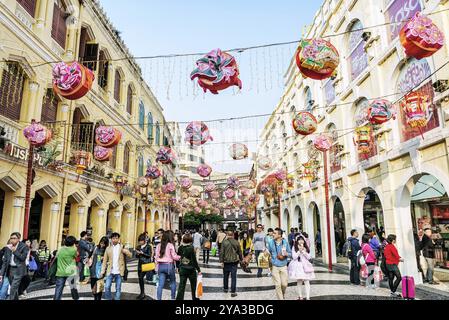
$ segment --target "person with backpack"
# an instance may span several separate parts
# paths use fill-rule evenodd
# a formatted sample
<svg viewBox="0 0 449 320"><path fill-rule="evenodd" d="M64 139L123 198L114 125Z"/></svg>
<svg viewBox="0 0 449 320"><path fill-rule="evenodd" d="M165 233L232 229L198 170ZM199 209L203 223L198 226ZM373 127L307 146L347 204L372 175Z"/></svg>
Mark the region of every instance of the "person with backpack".
<svg viewBox="0 0 449 320"><path fill-rule="evenodd" d="M268 246L268 250L270 254L273 267L272 274L273 281L275 285L276 291L277 296L279 300L285 300L285 294L288 284L288 271L287 266L288 262L288 258L291 258L292 254L291 249L289 245L287 240L283 238L283 230L279 228L276 228L273 235L273 240L269 241Z"/></svg>
<svg viewBox="0 0 449 320"><path fill-rule="evenodd" d="M238 263L243 260L243 255L240 246L238 242L234 237L234 232L228 229L226 238L223 241L221 245L220 256L219 260L222 265L223 269L223 274L224 292L228 294L229 288L229 275L231 275L231 297L236 297L237 295L236 291L237 283L237 269Z"/></svg>
<svg viewBox="0 0 449 320"><path fill-rule="evenodd" d="M374 273L376 265L377 259L376 255L369 242L370 242L370 235L365 233L362 237L361 254L362 254L365 261L366 266L368 274L365 287L367 288L372 287L370 288L375 289Z"/></svg>
<svg viewBox="0 0 449 320"><path fill-rule="evenodd" d="M75 245L76 241L76 238L72 236L68 236L65 240L64 246L59 249L56 259L56 285L54 297L54 300L61 300L62 298L64 287L67 280L68 280L70 285L72 298L74 300L79 300L79 296L77 288L77 279L78 271L76 262L77 250Z"/></svg>
<svg viewBox="0 0 449 320"><path fill-rule="evenodd" d="M374 231L370 234L369 244L373 251L376 256L376 260L380 258L380 250L381 244L377 235Z"/></svg>
<svg viewBox="0 0 449 320"><path fill-rule="evenodd" d="M347 240L347 250L346 255L350 261L351 266L350 271L350 283L356 285L360 285L360 266L358 260L358 254L361 249L358 238L359 235L357 230L355 229L350 231L351 236Z"/></svg>
<svg viewBox="0 0 449 320"><path fill-rule="evenodd" d="M268 250L268 246L270 242L271 241L273 240L274 232L275 231L271 228L268 228L266 237L265 238L265 247L267 252ZM270 277L272 276L272 261L270 258L270 265L267 276Z"/></svg>
<svg viewBox="0 0 449 320"><path fill-rule="evenodd" d="M96 301L100 301L104 290L104 281L101 277L101 273L103 261L106 249L109 245L109 241L108 237L104 236L100 240L93 253L89 261L90 269L91 287L95 302Z"/></svg>
<svg viewBox="0 0 449 320"><path fill-rule="evenodd" d="M191 234L185 234L182 239L182 242L178 250L178 255L180 256L179 273L180 278L179 282L179 286L176 298L176 300L184 300L185 289L187 282L187 278L190 282L192 295L192 300L199 300L196 296L197 276L201 274L201 270L196 259L196 255L192 243L193 243L193 239Z"/></svg>
<svg viewBox="0 0 449 320"><path fill-rule="evenodd" d="M79 257L79 262L77 263L79 271L80 283L81 284L87 284L89 279L85 277L85 275L84 268L88 260L92 253L93 248L91 246L87 240L88 236L87 232L83 230L80 234L80 239L78 243Z"/></svg>
<svg viewBox="0 0 449 320"><path fill-rule="evenodd" d="M51 253L46 244L46 240L42 240L39 245L39 249L37 251L37 255L39 262L39 268L37 272L33 275L32 281L34 281L37 276L40 276L48 280L47 278L49 262Z"/></svg>
<svg viewBox="0 0 449 320"><path fill-rule="evenodd" d="M203 263L208 265L209 261L211 246L211 242L208 230L206 230L200 240L201 246L203 253Z"/></svg>
<svg viewBox="0 0 449 320"><path fill-rule="evenodd" d="M438 282L434 282L434 278L435 256L435 242L432 238L432 230L428 227L424 229L424 233L421 242L421 247L422 253L426 263L427 269L425 280L431 285L438 284Z"/></svg>
<svg viewBox="0 0 449 320"><path fill-rule="evenodd" d="M313 266L309 259L311 259L310 250L307 245L303 236L299 235L294 239L292 253L292 260L288 267L288 274L289 278L297 281L297 288L299 296L298 300L303 300L302 291L302 283L305 286L306 300L310 300L310 288L311 290L310 281L315 279L315 275Z"/></svg>
<svg viewBox="0 0 449 320"><path fill-rule="evenodd" d="M386 267L388 274L389 285L391 292L391 296L396 297L401 297L401 294L396 292L398 287L402 280L402 276L398 267L399 262L405 261L400 257L396 247L396 235L391 234L387 238L387 244L385 248L384 253L386 260Z"/></svg>
<svg viewBox="0 0 449 320"><path fill-rule="evenodd" d="M253 246L252 250L254 250L256 258L256 261L259 265L259 256L266 250L265 239L265 235L263 231L263 226L259 223L256 227L256 231L253 236ZM262 273L263 269L258 265L258 268L257 277L262 277Z"/></svg>

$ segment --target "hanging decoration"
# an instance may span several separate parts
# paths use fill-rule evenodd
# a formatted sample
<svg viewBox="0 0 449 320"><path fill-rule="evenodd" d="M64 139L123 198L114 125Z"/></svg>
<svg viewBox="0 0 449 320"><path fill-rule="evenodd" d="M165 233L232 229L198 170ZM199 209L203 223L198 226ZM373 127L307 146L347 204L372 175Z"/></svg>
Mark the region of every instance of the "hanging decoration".
<svg viewBox="0 0 449 320"><path fill-rule="evenodd" d="M83 174L85 169L89 166L90 162L90 153L85 151L75 151L74 154L76 166L76 171L79 175Z"/></svg>
<svg viewBox="0 0 449 320"><path fill-rule="evenodd" d="M227 199L231 199L235 197L235 191L233 189L229 188L225 190L224 193L224 194Z"/></svg>
<svg viewBox="0 0 449 320"><path fill-rule="evenodd" d="M286 180L287 178L287 174L286 170L282 169L279 170L274 173L274 175L278 182L282 182Z"/></svg>
<svg viewBox="0 0 449 320"><path fill-rule="evenodd" d="M212 199L216 199L220 198L220 193L217 191L214 191L210 192L210 195Z"/></svg>
<svg viewBox="0 0 449 320"><path fill-rule="evenodd" d="M303 168L303 169L301 172L301 177L307 180L309 183L315 180L317 176L317 170L318 162L315 160L311 160L306 163L302 164Z"/></svg>
<svg viewBox="0 0 449 320"><path fill-rule="evenodd" d="M105 162L110 160L112 156L113 152L114 151L110 148L106 148L101 146L96 145L94 149L94 156L95 160L102 162Z"/></svg>
<svg viewBox="0 0 449 320"><path fill-rule="evenodd" d="M146 173L146 177L153 180L157 179L161 176L161 172L159 168L156 166L152 165L148 167Z"/></svg>
<svg viewBox="0 0 449 320"><path fill-rule="evenodd" d="M266 171L272 168L272 162L270 158L268 157L261 157L258 161L258 167L262 170Z"/></svg>
<svg viewBox="0 0 449 320"><path fill-rule="evenodd" d="M96 144L102 147L107 148L111 148L119 144L120 141L122 137L122 133L120 131L113 127L103 126L99 126L95 131L96 136L95 138Z"/></svg>
<svg viewBox="0 0 449 320"><path fill-rule="evenodd" d="M318 122L314 115L308 112L299 112L294 118L292 123L294 129L298 134L306 136L312 134L317 130Z"/></svg>
<svg viewBox="0 0 449 320"><path fill-rule="evenodd" d="M168 182L168 183L162 186L162 189L163 193L172 193L176 191L176 183L174 182Z"/></svg>
<svg viewBox="0 0 449 320"><path fill-rule="evenodd" d="M209 177L210 176L212 172L212 168L208 165L206 164L202 164L197 167L197 174L202 177L205 178Z"/></svg>
<svg viewBox="0 0 449 320"><path fill-rule="evenodd" d="M147 178L145 177L139 177L137 181L137 185L142 188L146 188L149 184L149 182Z"/></svg>
<svg viewBox="0 0 449 320"><path fill-rule="evenodd" d="M427 127L428 120L426 115L429 107L430 106L429 97L419 92L413 92L408 94L401 103L407 120L408 125L413 128L418 128L421 132L422 136L422 128Z"/></svg>
<svg viewBox="0 0 449 320"><path fill-rule="evenodd" d="M330 42L323 39L305 39L300 41L299 47L296 53L296 62L299 69L304 77L316 80L323 80L336 75L336 70L339 64L339 55L337 50Z"/></svg>
<svg viewBox="0 0 449 320"><path fill-rule="evenodd" d="M209 140L213 141L213 139L207 126L204 122L198 121L194 121L190 123L189 123L186 129L185 134L185 141L189 143L193 146L199 146L204 144Z"/></svg>
<svg viewBox="0 0 449 320"><path fill-rule="evenodd" d="M156 162L160 162L163 164L171 164L175 161L176 157L175 153L172 148L166 147L162 147L158 152L156 158Z"/></svg>
<svg viewBox="0 0 449 320"><path fill-rule="evenodd" d="M202 199L198 199L197 203L198 207L202 208L206 208L208 206L208 202Z"/></svg>
<svg viewBox="0 0 449 320"><path fill-rule="evenodd" d="M186 190L190 189L192 186L192 180L190 178L186 177L187 178L182 178L180 183L182 188Z"/></svg>
<svg viewBox="0 0 449 320"><path fill-rule="evenodd" d="M234 143L230 148L230 153L231 157L235 160L242 160L248 157L248 149L246 145L241 143Z"/></svg>
<svg viewBox="0 0 449 320"><path fill-rule="evenodd" d="M271 187L267 184L262 184L260 187L260 192L263 194L271 192Z"/></svg>
<svg viewBox="0 0 449 320"><path fill-rule="evenodd" d="M214 49L205 56L196 62L197 68L190 74L191 80L198 78L198 84L203 88L204 92L209 91L214 94L218 94L219 91L224 90L231 86L237 86L241 89L243 84L239 78L239 70L235 58L231 55L218 49Z"/></svg>
<svg viewBox="0 0 449 320"><path fill-rule="evenodd" d="M83 65L77 62L68 63L60 62L53 67L53 89L55 93L69 100L74 100L79 99L86 95L91 90L93 82L95 78L94 73L89 69Z"/></svg>
<svg viewBox="0 0 449 320"><path fill-rule="evenodd" d="M237 189L239 187L240 183L239 179L237 177L233 176L232 176L227 179L227 187L233 189Z"/></svg>
<svg viewBox="0 0 449 320"><path fill-rule="evenodd" d="M189 193L191 197L196 198L200 197L200 193L202 193L197 189L191 189Z"/></svg>
<svg viewBox="0 0 449 320"><path fill-rule="evenodd" d="M372 102L369 107L367 111L367 118L370 123L379 125L385 123L391 119L395 119L395 115L393 110L393 106L391 102L387 100L383 99L377 99Z"/></svg>
<svg viewBox="0 0 449 320"><path fill-rule="evenodd" d="M207 193L211 193L216 190L216 186L215 183L211 182L207 182L205 185L205 190Z"/></svg>
<svg viewBox="0 0 449 320"><path fill-rule="evenodd" d="M292 174L288 174L287 177L287 190L290 192L294 190L294 176Z"/></svg>
<svg viewBox="0 0 449 320"><path fill-rule="evenodd" d="M259 203L260 199L260 196L257 194L253 194L249 197L249 201L252 203Z"/></svg>
<svg viewBox="0 0 449 320"><path fill-rule="evenodd" d="M401 43L405 50L406 55L417 59L421 59L432 56L436 52L443 47L445 41L443 32L437 27L429 17L418 11L411 20L407 22L401 30L399 35Z"/></svg>
<svg viewBox="0 0 449 320"><path fill-rule="evenodd" d="M324 152L328 150L332 147L333 142L331 138L329 136L322 134L321 134L314 139L313 143L316 149L320 151Z"/></svg>
<svg viewBox="0 0 449 320"><path fill-rule="evenodd" d="M248 197L250 194L250 190L249 190L245 188L241 188L240 191L241 196L244 197Z"/></svg>
<svg viewBox="0 0 449 320"><path fill-rule="evenodd" d="M371 152L372 136L371 132L372 128L369 126L362 126L355 129L355 136L354 143L357 147L358 153L361 154L367 155Z"/></svg>
<svg viewBox="0 0 449 320"><path fill-rule="evenodd" d="M200 207L195 207L194 210L194 212L198 214L202 212L202 211Z"/></svg>
<svg viewBox="0 0 449 320"><path fill-rule="evenodd" d="M256 181L254 180L248 180L248 181L244 183L244 186L248 189L255 189L257 185Z"/></svg>
<svg viewBox="0 0 449 320"><path fill-rule="evenodd" d="M31 124L24 128L23 133L28 142L34 147L40 147L45 145L51 141L52 137L52 132L48 128L37 122L33 120L32 120Z"/></svg>

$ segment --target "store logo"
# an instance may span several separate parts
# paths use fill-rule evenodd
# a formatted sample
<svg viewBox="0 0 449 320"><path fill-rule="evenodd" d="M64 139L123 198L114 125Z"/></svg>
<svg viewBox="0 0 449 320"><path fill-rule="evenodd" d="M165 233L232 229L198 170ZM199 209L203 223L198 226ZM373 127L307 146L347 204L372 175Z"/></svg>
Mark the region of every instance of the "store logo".
<svg viewBox="0 0 449 320"><path fill-rule="evenodd" d="M9 142L9 144L8 142L3 150L3 151L9 156L19 160L27 161L28 159L29 154L29 150ZM44 166L44 160L42 156L39 153L35 152L33 162L39 166Z"/></svg>

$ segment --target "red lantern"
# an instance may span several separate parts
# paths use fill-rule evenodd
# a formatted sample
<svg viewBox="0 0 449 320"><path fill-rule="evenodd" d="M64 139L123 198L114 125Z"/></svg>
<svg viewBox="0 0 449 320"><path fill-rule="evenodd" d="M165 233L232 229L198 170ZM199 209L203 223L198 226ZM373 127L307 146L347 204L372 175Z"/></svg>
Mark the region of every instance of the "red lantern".
<svg viewBox="0 0 449 320"><path fill-rule="evenodd" d="M84 171L88 166L90 162L90 153L85 151L76 151L75 153L76 171L79 175L83 174Z"/></svg>
<svg viewBox="0 0 449 320"><path fill-rule="evenodd" d="M369 126L361 126L363 127L356 128L355 131L355 137L356 135L354 142L357 147L359 155L360 154L369 154L371 151L371 147L372 139L371 132L372 128Z"/></svg>
<svg viewBox="0 0 449 320"><path fill-rule="evenodd" d="M171 148L167 147L163 147L157 152L156 162L160 162L163 164L171 164L175 161L176 157L175 153Z"/></svg>
<svg viewBox="0 0 449 320"><path fill-rule="evenodd" d="M109 161L112 156L113 152L114 151L110 148L106 148L101 146L95 146L94 151L94 157L97 161L104 162Z"/></svg>
<svg viewBox="0 0 449 320"><path fill-rule="evenodd" d="M187 126L185 134L185 141L195 146L199 146L204 144L209 140L213 141L213 139L206 124L203 122L197 121L193 121Z"/></svg>
<svg viewBox="0 0 449 320"><path fill-rule="evenodd" d="M420 128L426 127L428 122L427 117L427 110L429 107L429 98L428 96L418 92L413 92L405 97L405 101L402 103L402 107L406 116L408 125L413 128Z"/></svg>
<svg viewBox="0 0 449 320"><path fill-rule="evenodd" d="M209 177L212 172L212 168L208 165L207 164L203 164L197 167L197 174L204 178Z"/></svg>
<svg viewBox="0 0 449 320"><path fill-rule="evenodd" d="M316 118L311 113L307 112L299 112L295 117L292 122L294 130L299 134L306 136L314 133L317 129L317 127L318 123Z"/></svg>
<svg viewBox="0 0 449 320"><path fill-rule="evenodd" d="M437 51L444 45L444 35L432 21L429 17L418 12L417 12L415 16L401 29L399 37L407 55L419 59L432 56Z"/></svg>
<svg viewBox="0 0 449 320"><path fill-rule="evenodd" d="M321 39L306 39L301 41L298 49L296 53L296 61L297 65L304 77L306 77L317 80L323 80L335 75L339 62L339 55L337 49L328 41Z"/></svg>
<svg viewBox="0 0 449 320"><path fill-rule="evenodd" d="M83 65L77 62L68 63L60 62L53 67L53 88L56 93L69 100L74 100L82 98L92 87L93 82L95 78L94 73L89 69Z"/></svg>
<svg viewBox="0 0 449 320"><path fill-rule="evenodd" d="M112 127L100 126L95 130L96 136L95 140L97 145L107 148L111 148L119 144L120 141L122 137L122 135L120 131Z"/></svg>
<svg viewBox="0 0 449 320"><path fill-rule="evenodd" d="M393 107L392 103L387 100L383 99L379 99L373 101L370 105L367 111L367 115L368 121L372 124L376 124L380 125L388 121L392 118L395 119L395 115L393 111Z"/></svg>

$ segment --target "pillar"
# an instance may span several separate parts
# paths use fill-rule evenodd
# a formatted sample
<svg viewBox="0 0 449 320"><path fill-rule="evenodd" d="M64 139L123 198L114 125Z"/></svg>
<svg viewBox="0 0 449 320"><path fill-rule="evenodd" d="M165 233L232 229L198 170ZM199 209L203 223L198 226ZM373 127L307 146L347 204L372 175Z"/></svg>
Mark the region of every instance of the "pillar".
<svg viewBox="0 0 449 320"><path fill-rule="evenodd" d="M135 242L133 229L134 215L132 211L128 210L124 210L122 215L121 224L121 234L122 244L128 247L133 247L134 242L134 240Z"/></svg>
<svg viewBox="0 0 449 320"><path fill-rule="evenodd" d="M107 208L103 207L94 206L92 209L91 216L91 224L93 229L92 236L94 243L99 243L100 239L104 236L106 235L107 231L106 221L107 213Z"/></svg>
<svg viewBox="0 0 449 320"><path fill-rule="evenodd" d="M122 209L120 205L119 207L115 208L109 209L108 213L109 217L109 224L107 227L107 228L111 228L113 232L121 233L121 227Z"/></svg>
<svg viewBox="0 0 449 320"><path fill-rule="evenodd" d="M72 204L71 203L70 214L69 231L69 235L74 237L79 238L81 231L85 231L87 222L87 216L88 208L87 204L79 203L81 204L76 203Z"/></svg>
<svg viewBox="0 0 449 320"><path fill-rule="evenodd" d="M44 96L43 91L40 87L39 83L34 81L28 81L28 91L26 95L24 95L24 102L22 103L21 116L20 115L21 120L27 123L31 122L32 119L39 121L41 117L41 113L42 107L41 107L43 96ZM19 134L19 144L23 146L28 146L28 143L23 134Z"/></svg>
<svg viewBox="0 0 449 320"><path fill-rule="evenodd" d="M0 242L2 246L6 244L9 239L10 234L13 232L19 232L23 234L24 208L24 197L18 193L10 192L5 192L5 197L3 211L3 215L2 222L0 230Z"/></svg>
<svg viewBox="0 0 449 320"><path fill-rule="evenodd" d="M36 13L36 20L35 31L40 37L44 37L46 26L47 13L49 8L53 9L53 6L49 5L54 3L44 0L39 0L38 3L38 7Z"/></svg>
<svg viewBox="0 0 449 320"><path fill-rule="evenodd" d="M79 12L78 8L72 6L68 8L71 9L69 20L66 21L67 25L67 41L66 46L65 57L64 55L66 61L71 61L75 60L75 56L77 48L77 42L79 30L80 30L79 25L80 25L79 20L80 22Z"/></svg>
<svg viewBox="0 0 449 320"><path fill-rule="evenodd" d="M41 228L40 232L41 236L41 240L46 240L48 246L51 250L55 250L57 247L57 242L60 235L58 231L58 226L60 210L60 203L55 200L51 199L44 199L42 211L41 221Z"/></svg>

